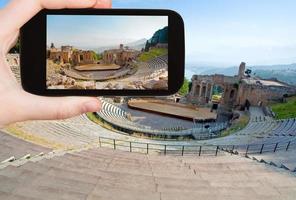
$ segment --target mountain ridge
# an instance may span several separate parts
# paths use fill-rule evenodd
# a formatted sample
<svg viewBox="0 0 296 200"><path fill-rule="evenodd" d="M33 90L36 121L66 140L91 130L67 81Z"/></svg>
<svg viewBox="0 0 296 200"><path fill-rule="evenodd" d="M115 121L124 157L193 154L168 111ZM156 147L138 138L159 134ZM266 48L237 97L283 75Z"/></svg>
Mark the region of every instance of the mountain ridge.
<svg viewBox="0 0 296 200"><path fill-rule="evenodd" d="M293 63L289 64L281 64L267 65L263 65L247 66L246 69L251 69L252 71L252 75L258 76L265 79L269 79L274 78L278 79L278 80L289 84L296 85L296 63ZM229 76L232 76L237 75L239 68L238 66L232 66L223 68L206 66L208 67L197 67L193 65L188 65L190 66L186 69L187 73L186 74L188 79L189 77L190 79L193 74L206 75L221 74ZM195 69L195 68L199 68L200 69Z"/></svg>

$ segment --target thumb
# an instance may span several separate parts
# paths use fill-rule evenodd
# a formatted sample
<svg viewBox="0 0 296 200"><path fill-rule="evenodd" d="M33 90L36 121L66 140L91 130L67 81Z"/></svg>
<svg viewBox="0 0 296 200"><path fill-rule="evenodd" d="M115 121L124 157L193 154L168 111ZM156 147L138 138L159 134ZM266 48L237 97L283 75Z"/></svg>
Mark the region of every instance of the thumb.
<svg viewBox="0 0 296 200"><path fill-rule="evenodd" d="M55 120L68 118L72 117L88 112L95 112L100 110L101 106L100 102L98 98L90 97L45 97L33 95L19 89L14 89L16 90L9 91L4 95L0 96L0 128L6 125L16 122L31 120Z"/></svg>
<svg viewBox="0 0 296 200"><path fill-rule="evenodd" d="M94 97L45 97L37 96L26 93L23 98L24 106L22 110L23 114L21 121L28 120L55 120L64 119L76 116L84 113L91 112L95 112L100 110L101 106L99 99Z"/></svg>

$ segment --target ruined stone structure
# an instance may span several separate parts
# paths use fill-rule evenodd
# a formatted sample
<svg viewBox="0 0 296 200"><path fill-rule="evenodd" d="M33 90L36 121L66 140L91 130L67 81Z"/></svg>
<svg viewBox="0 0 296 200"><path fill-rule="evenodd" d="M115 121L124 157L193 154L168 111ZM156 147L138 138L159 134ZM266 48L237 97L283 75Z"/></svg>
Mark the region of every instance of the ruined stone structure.
<svg viewBox="0 0 296 200"><path fill-rule="evenodd" d="M192 78L192 86L190 91L187 97L187 101L201 105L205 105L211 101L213 92L213 86L219 86L223 88L223 92L222 99L220 103L225 106L234 107L238 106L243 107L247 104L252 105L265 105L272 101L276 101L282 99L284 96L296 94L296 88L275 80L263 80L257 77L249 77L245 76L245 63L241 63L239 70L238 75L234 76L227 76L218 74L212 75L194 75Z"/></svg>
<svg viewBox="0 0 296 200"><path fill-rule="evenodd" d="M283 97L296 94L296 90L295 88L280 82L272 80L263 80L254 78L251 78L247 79L242 79L239 88L237 95L236 101L236 105L244 105L247 101L252 105L266 105L270 102L278 101L282 99L283 99Z"/></svg>
<svg viewBox="0 0 296 200"><path fill-rule="evenodd" d="M122 66L126 64L128 62L130 62L136 58L140 53L141 52L131 49L130 49L127 47L125 47L121 44L119 48L119 49L106 50L103 54L103 62L106 64L116 64Z"/></svg>
<svg viewBox="0 0 296 200"><path fill-rule="evenodd" d="M224 91L222 98L222 102L220 103L230 105L234 103L236 95L238 91L237 85L239 80L238 77L233 77L216 74L217 75L194 75L192 78L192 87L190 92L188 95L188 100L194 103L201 104L205 104L209 102L212 98L213 90L214 86L220 86Z"/></svg>
<svg viewBox="0 0 296 200"><path fill-rule="evenodd" d="M7 54L6 56L6 60L11 69L15 76L18 82L21 82L20 73L20 55L18 54Z"/></svg>
<svg viewBox="0 0 296 200"><path fill-rule="evenodd" d="M55 62L66 63L70 63L76 66L78 65L93 64L95 63L94 52L90 51L76 50L71 46L62 46L60 49L56 48L52 43L52 45L47 51L47 58L54 61ZM103 58L102 60L104 64L114 64L118 65L123 66L135 59L140 53L139 51L134 50L127 47L125 47L121 44L119 48L119 49L106 50L103 54Z"/></svg>
<svg viewBox="0 0 296 200"><path fill-rule="evenodd" d="M74 65L89 64L95 63L94 62L95 60L94 59L93 52L89 51L84 51L78 50L80 51L74 51L72 55L72 61Z"/></svg>
<svg viewBox="0 0 296 200"><path fill-rule="evenodd" d="M74 50L72 46L62 46L61 49L58 49L54 47L54 45L48 50L47 55L47 57L51 60L62 63L70 63L74 65L79 65L90 64L94 63L95 59L94 60L93 52L91 51Z"/></svg>

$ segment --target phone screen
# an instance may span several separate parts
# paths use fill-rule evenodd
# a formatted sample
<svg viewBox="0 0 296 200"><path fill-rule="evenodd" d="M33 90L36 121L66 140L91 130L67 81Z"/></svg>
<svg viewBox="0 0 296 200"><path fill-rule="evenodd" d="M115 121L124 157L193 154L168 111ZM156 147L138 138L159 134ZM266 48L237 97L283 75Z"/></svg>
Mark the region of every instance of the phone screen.
<svg viewBox="0 0 296 200"><path fill-rule="evenodd" d="M47 15L47 19L46 23L47 33L46 39L47 43L46 54L46 85L47 89L62 89L112 90L168 90L168 20L168 16L136 16L96 15Z"/></svg>

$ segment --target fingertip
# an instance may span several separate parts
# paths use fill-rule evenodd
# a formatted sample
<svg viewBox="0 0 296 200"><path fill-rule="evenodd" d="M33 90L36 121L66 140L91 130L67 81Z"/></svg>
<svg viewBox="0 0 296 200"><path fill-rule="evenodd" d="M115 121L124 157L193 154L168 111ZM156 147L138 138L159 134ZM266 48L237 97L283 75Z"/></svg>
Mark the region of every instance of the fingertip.
<svg viewBox="0 0 296 200"><path fill-rule="evenodd" d="M112 8L112 0L97 0L96 4L92 7L97 8L107 8L105 9L109 8Z"/></svg>
<svg viewBox="0 0 296 200"><path fill-rule="evenodd" d="M79 0L81 1L75 0L40 0L40 2L43 8L51 9L55 9L72 8L90 8L94 5L96 4L97 0Z"/></svg>
<svg viewBox="0 0 296 200"><path fill-rule="evenodd" d="M101 104L99 99L94 97L47 97L37 96L24 92L24 99L22 109L23 115L22 120L57 120L64 119L73 117L89 112L97 112L101 109Z"/></svg>
<svg viewBox="0 0 296 200"><path fill-rule="evenodd" d="M95 98L91 100L84 103L83 104L82 115L83 113L92 112L98 112L101 108L101 104L99 100Z"/></svg>

